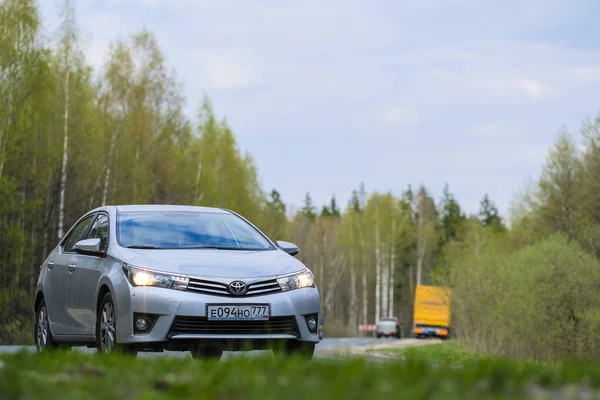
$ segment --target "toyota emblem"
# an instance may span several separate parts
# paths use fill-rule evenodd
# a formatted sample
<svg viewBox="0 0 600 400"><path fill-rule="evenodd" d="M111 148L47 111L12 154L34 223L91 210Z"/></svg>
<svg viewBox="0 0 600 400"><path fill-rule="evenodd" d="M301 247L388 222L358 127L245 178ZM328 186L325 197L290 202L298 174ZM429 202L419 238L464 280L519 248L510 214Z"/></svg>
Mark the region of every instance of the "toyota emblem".
<svg viewBox="0 0 600 400"><path fill-rule="evenodd" d="M247 286L244 282L240 281L234 281L229 284L229 291L234 295L244 295L247 290Z"/></svg>

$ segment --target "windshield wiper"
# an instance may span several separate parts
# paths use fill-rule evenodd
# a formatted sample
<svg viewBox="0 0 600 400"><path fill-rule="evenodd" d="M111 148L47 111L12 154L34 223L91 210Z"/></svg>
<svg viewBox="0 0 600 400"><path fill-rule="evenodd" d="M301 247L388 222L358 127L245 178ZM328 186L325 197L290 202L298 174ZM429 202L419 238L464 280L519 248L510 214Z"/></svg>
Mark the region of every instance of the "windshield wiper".
<svg viewBox="0 0 600 400"><path fill-rule="evenodd" d="M146 245L130 245L132 246L127 246L127 248L134 249L160 249L160 248L152 246Z"/></svg>
<svg viewBox="0 0 600 400"><path fill-rule="evenodd" d="M208 245L204 245L206 246L196 246L178 247L178 249L209 249L230 250L243 250L247 251L250 250L254 250L252 249L236 247L218 246Z"/></svg>

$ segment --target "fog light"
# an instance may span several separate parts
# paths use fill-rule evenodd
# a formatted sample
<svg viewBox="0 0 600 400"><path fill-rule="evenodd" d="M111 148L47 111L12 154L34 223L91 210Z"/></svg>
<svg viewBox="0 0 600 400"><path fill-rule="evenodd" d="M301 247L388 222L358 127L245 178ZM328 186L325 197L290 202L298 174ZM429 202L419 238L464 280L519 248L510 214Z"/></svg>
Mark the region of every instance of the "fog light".
<svg viewBox="0 0 600 400"><path fill-rule="evenodd" d="M141 331L145 331L147 330L149 326L149 322L146 318L140 317L136 319L136 328Z"/></svg>
<svg viewBox="0 0 600 400"><path fill-rule="evenodd" d="M316 331L317 327L317 322L315 318L314 317L310 317L308 320L308 327L310 331Z"/></svg>

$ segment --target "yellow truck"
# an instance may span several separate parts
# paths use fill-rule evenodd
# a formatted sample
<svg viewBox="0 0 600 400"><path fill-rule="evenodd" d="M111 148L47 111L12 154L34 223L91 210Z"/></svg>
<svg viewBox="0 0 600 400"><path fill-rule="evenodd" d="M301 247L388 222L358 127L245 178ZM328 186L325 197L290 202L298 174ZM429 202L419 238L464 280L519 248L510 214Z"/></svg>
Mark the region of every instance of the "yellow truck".
<svg viewBox="0 0 600 400"><path fill-rule="evenodd" d="M451 299L451 288L421 285L417 285L415 294L413 324L413 334L415 338L436 337L446 339L450 336L450 321L451 313L450 309Z"/></svg>

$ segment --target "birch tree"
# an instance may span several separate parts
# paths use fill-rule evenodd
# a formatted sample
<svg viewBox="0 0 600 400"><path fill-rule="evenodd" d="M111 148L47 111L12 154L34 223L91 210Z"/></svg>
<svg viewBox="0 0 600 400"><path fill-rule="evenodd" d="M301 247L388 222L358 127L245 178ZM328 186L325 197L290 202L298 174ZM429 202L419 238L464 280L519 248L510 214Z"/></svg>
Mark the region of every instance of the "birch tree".
<svg viewBox="0 0 600 400"><path fill-rule="evenodd" d="M59 58L59 72L62 78L61 82L63 98L63 135L62 158L60 173L59 195L58 216L58 227L57 234L59 240L64 236L65 202L65 197L68 174L67 170L69 154L69 118L70 96L70 82L71 72L73 68L73 53L77 51L77 28L75 18L75 9L73 0L67 0L63 3L62 16L61 35L59 48L57 58Z"/></svg>

